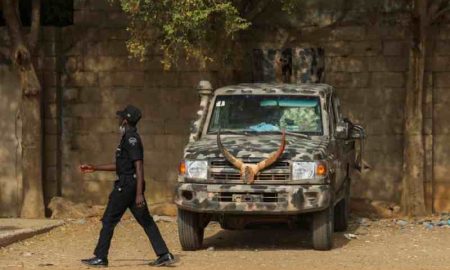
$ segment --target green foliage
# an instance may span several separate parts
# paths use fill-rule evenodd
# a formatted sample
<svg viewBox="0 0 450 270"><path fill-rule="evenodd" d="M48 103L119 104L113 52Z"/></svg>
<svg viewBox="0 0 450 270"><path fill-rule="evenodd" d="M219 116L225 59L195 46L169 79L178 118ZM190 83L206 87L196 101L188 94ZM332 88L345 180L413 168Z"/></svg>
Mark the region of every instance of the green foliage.
<svg viewBox="0 0 450 270"><path fill-rule="evenodd" d="M128 14L131 20L127 30L132 34L127 44L130 54L142 60L144 60L157 43L164 54L163 65L167 69L176 62L182 54L185 58L193 57L204 63L212 60L211 56L215 44L219 43L218 39L234 39L234 34L249 27L250 23L240 16L239 12L231 1L221 0L119 0L123 11Z"/></svg>
<svg viewBox="0 0 450 270"><path fill-rule="evenodd" d="M410 0L252 0L109 0L119 2L123 11L129 16L130 22L127 29L131 35L126 45L131 55L141 60L145 60L149 55L153 55L155 51L162 51L164 55L162 63L166 69L179 62L180 58L193 58L203 65L214 60L223 63L229 61L235 47L239 45L234 42L236 34L249 28L251 23L258 22L255 15L263 12L266 17L271 15L274 11L278 14L283 11L285 15L278 18L279 27L286 27L290 29L304 26L325 27L341 21L345 18L363 16L359 19L375 21L380 18L392 18L387 13L397 13L403 10ZM398 16L392 16L394 22Z"/></svg>

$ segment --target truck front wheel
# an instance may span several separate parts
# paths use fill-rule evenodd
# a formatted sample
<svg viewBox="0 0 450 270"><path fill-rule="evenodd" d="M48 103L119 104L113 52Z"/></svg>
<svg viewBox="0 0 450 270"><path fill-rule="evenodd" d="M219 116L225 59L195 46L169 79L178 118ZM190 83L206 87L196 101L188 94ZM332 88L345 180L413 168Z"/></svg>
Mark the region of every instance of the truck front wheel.
<svg viewBox="0 0 450 270"><path fill-rule="evenodd" d="M333 244L334 218L334 210L332 206L331 206L326 209L322 211L314 213L313 217L312 226L312 242L314 250L329 250L332 248Z"/></svg>
<svg viewBox="0 0 450 270"><path fill-rule="evenodd" d="M180 243L183 250L187 251L191 251L199 249L203 246L202 245L204 234L204 227L201 221L200 214L180 209L178 209L178 230Z"/></svg>

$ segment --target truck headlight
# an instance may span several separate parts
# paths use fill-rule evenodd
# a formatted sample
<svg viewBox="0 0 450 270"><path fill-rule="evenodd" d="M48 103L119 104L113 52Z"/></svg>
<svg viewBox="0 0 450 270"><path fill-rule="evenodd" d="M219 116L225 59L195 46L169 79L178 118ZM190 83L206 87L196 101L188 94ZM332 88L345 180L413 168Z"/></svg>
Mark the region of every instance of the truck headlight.
<svg viewBox="0 0 450 270"><path fill-rule="evenodd" d="M325 163L323 162L293 162L292 169L292 176L293 180L298 180L313 179L313 178L326 176L327 172L327 167Z"/></svg>
<svg viewBox="0 0 450 270"><path fill-rule="evenodd" d="M185 160L185 176L186 178L197 179L206 180L207 178L208 166L208 162L203 160Z"/></svg>

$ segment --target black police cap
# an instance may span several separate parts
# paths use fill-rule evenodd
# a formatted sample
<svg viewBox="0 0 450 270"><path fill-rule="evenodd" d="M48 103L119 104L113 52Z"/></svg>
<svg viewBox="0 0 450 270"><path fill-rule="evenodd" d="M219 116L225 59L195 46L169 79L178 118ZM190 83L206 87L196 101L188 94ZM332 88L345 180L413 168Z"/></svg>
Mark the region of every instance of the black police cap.
<svg viewBox="0 0 450 270"><path fill-rule="evenodd" d="M116 114L121 117L132 123L136 124L140 119L142 115L140 110L136 107L132 105L127 105L126 108L120 111L116 111L118 112Z"/></svg>

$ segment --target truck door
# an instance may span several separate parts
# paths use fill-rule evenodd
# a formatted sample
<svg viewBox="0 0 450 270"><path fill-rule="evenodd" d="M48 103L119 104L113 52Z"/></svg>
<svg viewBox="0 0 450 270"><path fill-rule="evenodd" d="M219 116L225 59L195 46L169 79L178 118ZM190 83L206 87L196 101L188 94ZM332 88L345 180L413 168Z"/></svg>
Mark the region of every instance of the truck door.
<svg viewBox="0 0 450 270"><path fill-rule="evenodd" d="M330 130L332 135L331 140L334 150L336 157L334 163L336 171L335 174L335 191L339 192L342 187L343 189L342 183L343 184L346 177L347 166L345 149L346 140L336 138L336 128L337 124L341 117L340 112L338 106L339 101L335 95L331 96L330 113L330 125L331 123Z"/></svg>

